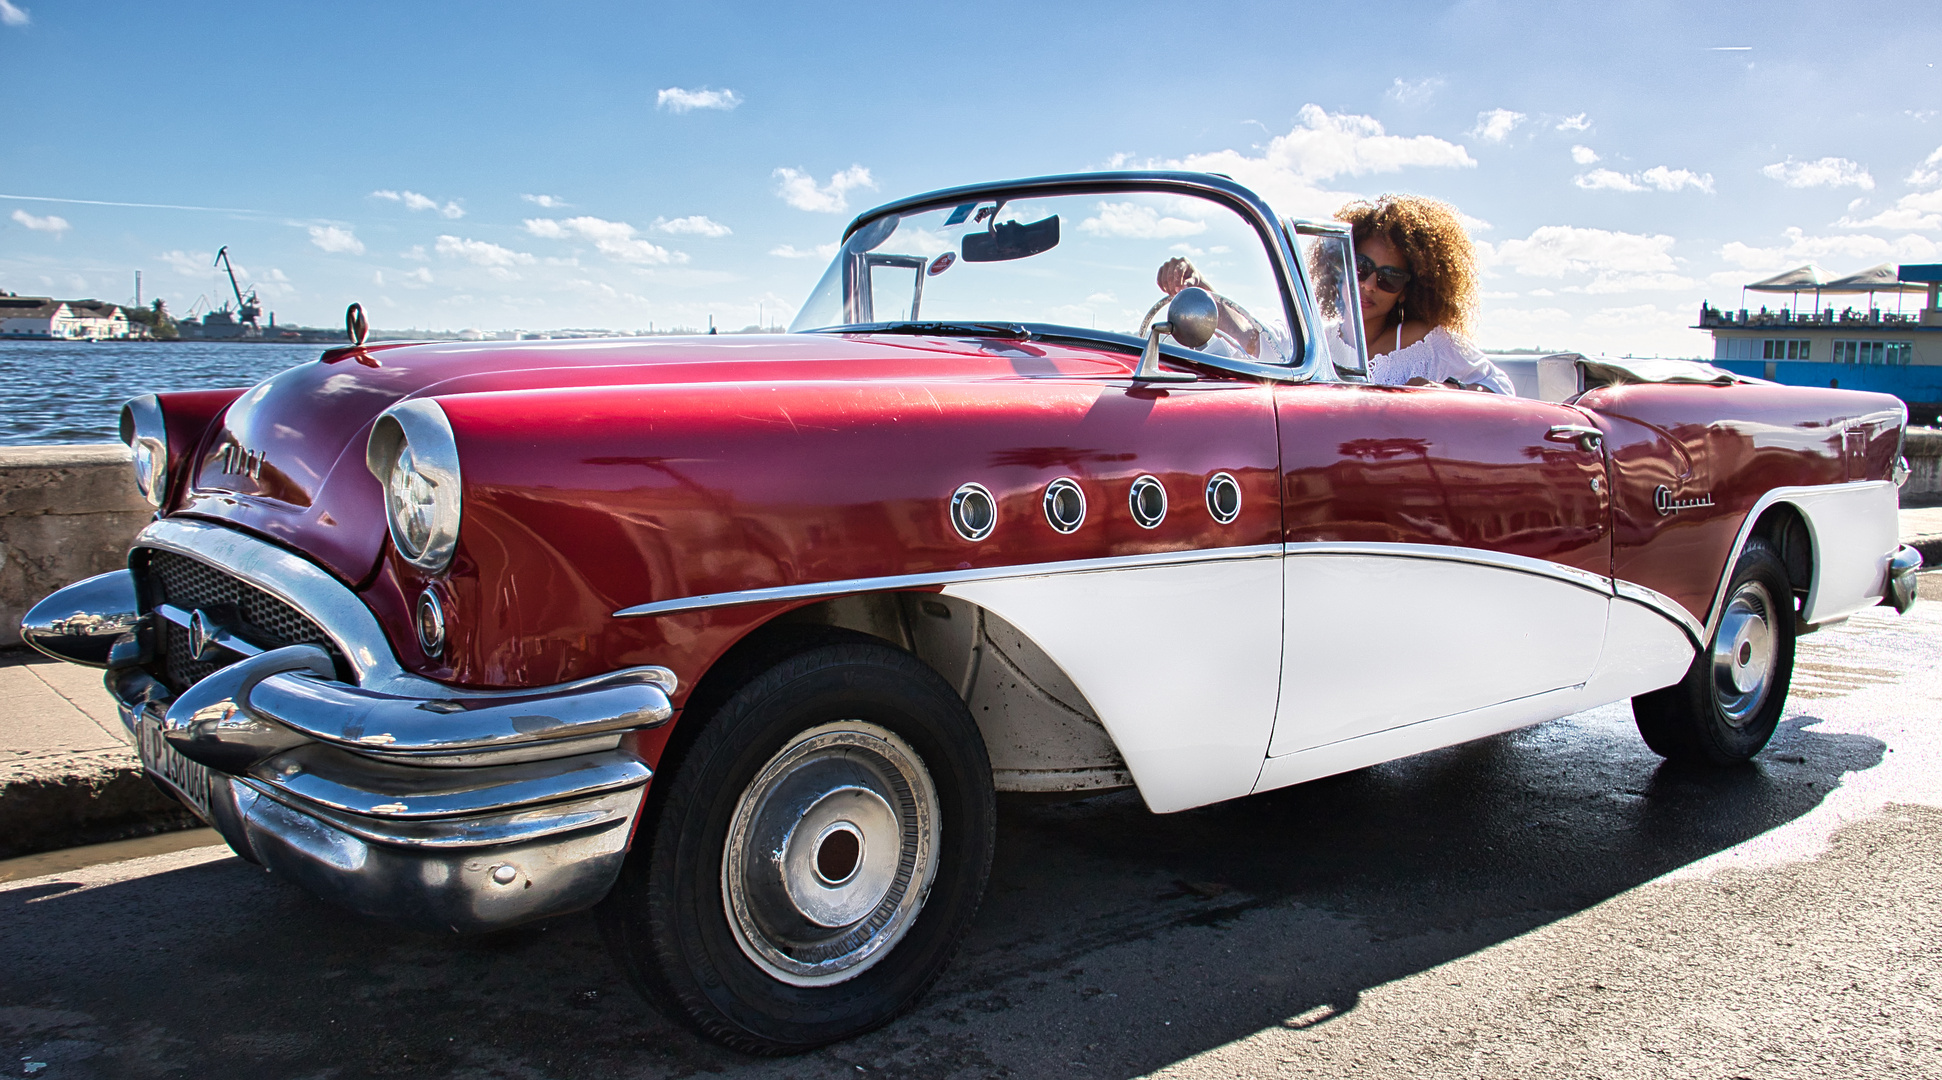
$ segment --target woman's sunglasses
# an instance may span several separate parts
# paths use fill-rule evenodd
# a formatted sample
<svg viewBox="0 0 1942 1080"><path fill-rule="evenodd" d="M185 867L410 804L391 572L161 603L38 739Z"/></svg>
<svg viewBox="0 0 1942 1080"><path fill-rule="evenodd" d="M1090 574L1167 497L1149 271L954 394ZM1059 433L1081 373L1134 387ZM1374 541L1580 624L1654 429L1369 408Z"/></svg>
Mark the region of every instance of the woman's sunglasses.
<svg viewBox="0 0 1942 1080"><path fill-rule="evenodd" d="M1358 280L1366 280L1373 274L1376 278L1376 286L1385 293L1399 293L1411 279L1412 273L1407 269L1388 266L1379 266L1371 259L1364 255L1357 255L1355 262Z"/></svg>

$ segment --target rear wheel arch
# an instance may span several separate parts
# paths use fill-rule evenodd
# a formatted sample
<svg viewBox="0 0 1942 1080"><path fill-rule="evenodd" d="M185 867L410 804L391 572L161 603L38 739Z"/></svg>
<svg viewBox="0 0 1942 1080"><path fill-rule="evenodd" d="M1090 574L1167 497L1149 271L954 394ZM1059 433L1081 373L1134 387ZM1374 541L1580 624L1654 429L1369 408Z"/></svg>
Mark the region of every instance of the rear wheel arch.
<svg viewBox="0 0 1942 1080"><path fill-rule="evenodd" d="M1760 538L1774 551L1786 568L1793 595L1793 607L1797 613L1811 592L1818 563L1818 553L1814 533L1805 513L1792 502L1777 502L1763 511L1748 534L1749 538ZM1729 565L1726 573L1731 574L1733 566Z"/></svg>

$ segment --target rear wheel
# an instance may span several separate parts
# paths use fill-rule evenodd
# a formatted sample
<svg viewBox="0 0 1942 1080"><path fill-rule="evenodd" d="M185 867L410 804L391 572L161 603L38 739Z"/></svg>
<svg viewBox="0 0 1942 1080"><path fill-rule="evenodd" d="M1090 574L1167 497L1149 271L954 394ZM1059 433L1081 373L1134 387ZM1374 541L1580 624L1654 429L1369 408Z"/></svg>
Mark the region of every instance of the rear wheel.
<svg viewBox="0 0 1942 1080"><path fill-rule="evenodd" d="M814 648L758 674L718 708L669 773L657 778L646 821L614 891L602 908L603 924L621 962L659 1005L728 1045L757 1054L798 1052L877 1027L912 1005L941 973L972 920L989 871L996 822L990 767L980 734L962 701L933 671L906 653L875 643L845 643Z"/></svg>
<svg viewBox="0 0 1942 1080"><path fill-rule="evenodd" d="M1640 733L1650 748L1672 761L1721 766L1747 762L1767 744L1778 723L1790 683L1795 651L1793 593L1783 561L1765 539L1749 539L1737 563L1724 599L1718 627L1708 647L1701 650L1681 683L1633 698L1633 710Z"/></svg>

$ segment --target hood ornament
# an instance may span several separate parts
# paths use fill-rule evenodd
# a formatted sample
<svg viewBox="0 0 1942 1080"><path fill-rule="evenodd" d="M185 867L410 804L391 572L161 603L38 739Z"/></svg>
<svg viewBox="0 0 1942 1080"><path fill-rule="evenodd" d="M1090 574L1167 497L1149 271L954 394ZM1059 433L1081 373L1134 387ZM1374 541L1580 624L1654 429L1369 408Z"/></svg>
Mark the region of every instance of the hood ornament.
<svg viewBox="0 0 1942 1080"><path fill-rule="evenodd" d="M353 303L348 306L346 313L346 333L353 347L361 347L365 342L368 335L368 322L360 304Z"/></svg>

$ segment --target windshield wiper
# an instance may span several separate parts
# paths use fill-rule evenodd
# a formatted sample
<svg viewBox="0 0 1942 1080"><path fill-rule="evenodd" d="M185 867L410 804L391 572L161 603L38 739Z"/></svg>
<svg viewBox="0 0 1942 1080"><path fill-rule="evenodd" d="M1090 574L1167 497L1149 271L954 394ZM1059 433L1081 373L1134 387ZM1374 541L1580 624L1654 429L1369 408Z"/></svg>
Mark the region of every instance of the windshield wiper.
<svg viewBox="0 0 1942 1080"><path fill-rule="evenodd" d="M966 336L1028 340L1034 335L1023 326L1012 323L965 322L934 321L930 322L902 322L882 324L870 328L867 332L951 336Z"/></svg>

